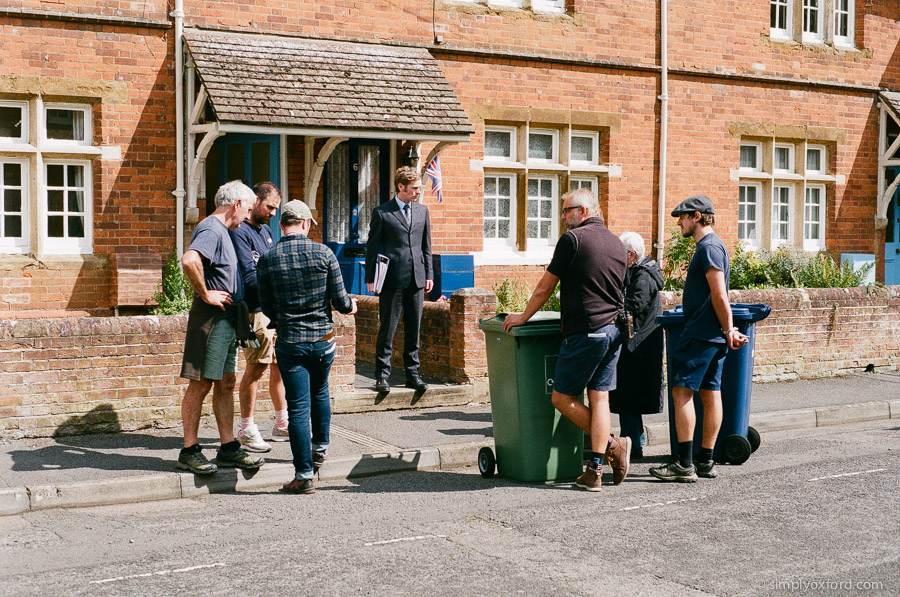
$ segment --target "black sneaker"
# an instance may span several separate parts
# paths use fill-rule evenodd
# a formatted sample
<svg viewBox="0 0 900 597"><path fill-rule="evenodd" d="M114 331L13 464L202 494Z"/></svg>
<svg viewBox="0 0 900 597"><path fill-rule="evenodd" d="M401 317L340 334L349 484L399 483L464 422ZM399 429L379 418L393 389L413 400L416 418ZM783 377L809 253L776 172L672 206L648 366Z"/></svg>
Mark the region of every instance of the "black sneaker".
<svg viewBox="0 0 900 597"><path fill-rule="evenodd" d="M649 473L656 478L665 481L690 482L696 482L698 478L694 465L686 468L681 466L676 460L665 465L650 468Z"/></svg>
<svg viewBox="0 0 900 597"><path fill-rule="evenodd" d="M291 494L312 494L316 492L312 479L299 480L295 478L295 479L283 485L282 490L283 492Z"/></svg>
<svg viewBox="0 0 900 597"><path fill-rule="evenodd" d="M176 463L176 468L180 470L186 470L198 475L210 475L216 473L218 469L216 465L209 461L200 451L190 452L186 452L182 451L179 455L178 459Z"/></svg>
<svg viewBox="0 0 900 597"><path fill-rule="evenodd" d="M712 460L706 461L708 462L695 461L696 472L699 477L708 478L715 478L718 476L718 472L715 466L715 462Z"/></svg>
<svg viewBox="0 0 900 597"><path fill-rule="evenodd" d="M251 456L241 448L236 449L223 451L222 449L218 450L213 462L219 466L239 468L247 470L257 470L264 462L264 458L256 458Z"/></svg>

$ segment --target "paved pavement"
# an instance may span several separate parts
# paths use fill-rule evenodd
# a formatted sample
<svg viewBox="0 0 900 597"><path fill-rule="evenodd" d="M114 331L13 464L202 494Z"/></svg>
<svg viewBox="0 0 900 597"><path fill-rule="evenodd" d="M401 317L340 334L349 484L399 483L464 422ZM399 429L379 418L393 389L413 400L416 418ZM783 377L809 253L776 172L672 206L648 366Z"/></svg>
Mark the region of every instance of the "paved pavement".
<svg viewBox="0 0 900 597"><path fill-rule="evenodd" d="M152 429L109 435L74 436L45 439L0 440L0 516L47 508L78 507L190 497L211 493L242 491L274 491L293 476L288 443L273 443L273 450L265 456L267 463L254 474L224 468L207 480L174 470L181 442L180 429ZM459 406L334 415L332 422L332 442L328 460L319 472L322 479L348 478L406 470L450 469L475 464L479 448L493 445L490 404L471 403ZM750 424L763 434L768 431L807 428L900 417L900 372L879 372L810 380L753 384ZM667 413L645 417L650 446L668 443ZM212 458L217 442L214 426L203 426L200 441ZM267 439L272 421L260 420L260 428Z"/></svg>

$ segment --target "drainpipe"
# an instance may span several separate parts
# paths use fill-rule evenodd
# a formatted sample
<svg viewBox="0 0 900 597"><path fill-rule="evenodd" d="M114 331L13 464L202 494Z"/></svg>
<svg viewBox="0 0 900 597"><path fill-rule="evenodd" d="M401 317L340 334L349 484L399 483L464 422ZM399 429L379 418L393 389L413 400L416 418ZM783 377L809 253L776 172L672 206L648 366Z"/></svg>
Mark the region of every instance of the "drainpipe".
<svg viewBox="0 0 900 597"><path fill-rule="evenodd" d="M666 197L666 167L667 125L668 90L667 77L667 0L661 0L660 9L661 13L660 40L661 85L660 104L660 138L659 163L658 212L657 259L661 264L665 245Z"/></svg>
<svg viewBox="0 0 900 597"><path fill-rule="evenodd" d="M175 66L176 128L176 189L172 192L176 199L176 251L179 262L183 254L184 228L184 176L184 94L183 90L184 72L183 47L183 0L175 0L175 7L169 16L174 17L175 35Z"/></svg>

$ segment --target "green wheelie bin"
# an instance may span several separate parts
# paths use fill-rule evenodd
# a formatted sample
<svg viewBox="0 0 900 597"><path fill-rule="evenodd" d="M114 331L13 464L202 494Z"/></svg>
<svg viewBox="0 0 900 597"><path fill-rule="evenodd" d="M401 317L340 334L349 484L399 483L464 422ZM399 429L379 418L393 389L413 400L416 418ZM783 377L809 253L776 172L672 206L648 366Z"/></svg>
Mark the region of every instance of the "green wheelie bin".
<svg viewBox="0 0 900 597"><path fill-rule="evenodd" d="M560 343L560 314L556 312L538 312L525 324L504 332L503 325L505 314L482 320L479 325L485 334L496 458L491 448L482 448L477 462L483 477L493 477L495 466L500 476L517 481L539 483L564 482L576 479L583 472L583 431L553 408L551 401L552 389Z"/></svg>

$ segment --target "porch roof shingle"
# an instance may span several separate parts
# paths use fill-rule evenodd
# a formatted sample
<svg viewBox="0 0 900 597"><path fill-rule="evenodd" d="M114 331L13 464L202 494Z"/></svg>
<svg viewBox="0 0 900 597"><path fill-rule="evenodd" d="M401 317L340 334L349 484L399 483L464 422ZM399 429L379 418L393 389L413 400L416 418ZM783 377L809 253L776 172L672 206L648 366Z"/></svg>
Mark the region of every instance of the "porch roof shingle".
<svg viewBox="0 0 900 597"><path fill-rule="evenodd" d="M474 130L438 63L425 49L232 33L185 30L185 40L218 122L287 127L355 130L444 135L471 135Z"/></svg>

